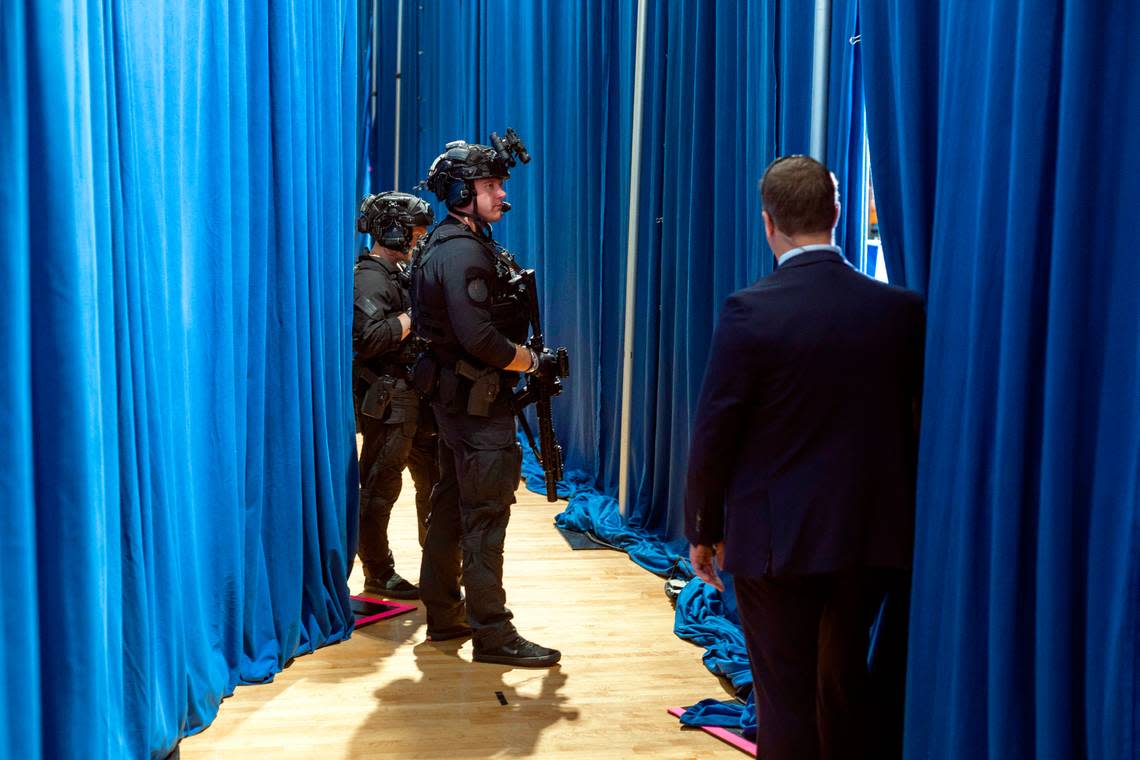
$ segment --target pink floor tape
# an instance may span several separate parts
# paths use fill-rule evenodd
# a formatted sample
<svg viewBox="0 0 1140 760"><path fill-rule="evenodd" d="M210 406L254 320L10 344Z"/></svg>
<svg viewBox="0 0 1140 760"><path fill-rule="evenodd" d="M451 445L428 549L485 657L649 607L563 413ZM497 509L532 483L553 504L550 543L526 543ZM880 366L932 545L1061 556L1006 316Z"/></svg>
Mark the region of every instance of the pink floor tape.
<svg viewBox="0 0 1140 760"><path fill-rule="evenodd" d="M706 726L700 726L701 730L752 756L756 755L757 749L756 744L722 727ZM685 713L685 708L679 707L667 708L667 712L672 715L678 718Z"/></svg>
<svg viewBox="0 0 1140 760"><path fill-rule="evenodd" d="M354 606L354 613L358 615L355 620L354 627L360 627L377 621L413 611L418 608L413 605L384 600L362 595L357 595L350 598L355 602L361 603ZM357 606L364 608L358 611Z"/></svg>

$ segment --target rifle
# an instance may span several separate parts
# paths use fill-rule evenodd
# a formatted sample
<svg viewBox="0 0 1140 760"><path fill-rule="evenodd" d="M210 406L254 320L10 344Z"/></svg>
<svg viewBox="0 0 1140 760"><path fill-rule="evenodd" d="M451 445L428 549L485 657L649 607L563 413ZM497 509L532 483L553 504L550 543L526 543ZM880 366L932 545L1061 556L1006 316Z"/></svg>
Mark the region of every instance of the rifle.
<svg viewBox="0 0 1140 760"><path fill-rule="evenodd" d="M519 419L531 448L544 470L547 500L553 502L557 500L556 483L563 478L562 448L557 441L553 428L551 399L562 392L561 378L569 376L569 362L567 348L560 347L556 349L557 365L553 374L530 374L527 378L525 387L513 396L512 405ZM518 289L526 298L532 336L526 345L540 356L545 349L534 269L521 269L515 264L513 268L519 281ZM531 403L535 403L539 434L538 448L523 411Z"/></svg>

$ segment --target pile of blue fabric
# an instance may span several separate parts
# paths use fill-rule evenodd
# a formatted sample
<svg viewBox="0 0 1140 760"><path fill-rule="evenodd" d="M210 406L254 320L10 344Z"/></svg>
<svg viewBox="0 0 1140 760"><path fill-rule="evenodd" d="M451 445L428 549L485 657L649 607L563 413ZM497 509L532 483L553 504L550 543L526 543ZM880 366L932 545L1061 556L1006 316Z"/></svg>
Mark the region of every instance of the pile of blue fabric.
<svg viewBox="0 0 1140 760"><path fill-rule="evenodd" d="M596 490L592 476L580 471L570 471L557 485L558 496L569 500L566 509L554 518L557 527L590 535L595 540L626 552L635 563L659 576L687 581L676 598L674 631L677 636L705 648L704 663L712 673L729 681L738 699L723 701L705 699L690 707L681 718L683 724L717 726L741 731L746 738L755 738L756 720L752 696L752 678L742 630L740 625L731 577L725 577L725 592L721 593L711 586L694 578L687 556L687 545L683 539L666 541L625 520L620 514L617 500ZM530 491L545 494L544 472L526 442L520 441L523 446L523 476Z"/></svg>

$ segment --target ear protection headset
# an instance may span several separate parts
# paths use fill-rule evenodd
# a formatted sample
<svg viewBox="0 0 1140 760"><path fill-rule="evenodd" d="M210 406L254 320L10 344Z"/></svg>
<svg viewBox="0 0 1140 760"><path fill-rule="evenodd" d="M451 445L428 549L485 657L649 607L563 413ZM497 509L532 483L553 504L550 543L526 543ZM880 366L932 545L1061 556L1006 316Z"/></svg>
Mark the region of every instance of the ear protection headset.
<svg viewBox="0 0 1140 760"><path fill-rule="evenodd" d="M465 206L473 199L475 194L473 185L471 181L453 179L447 183L446 197L442 199L448 208L452 208Z"/></svg>

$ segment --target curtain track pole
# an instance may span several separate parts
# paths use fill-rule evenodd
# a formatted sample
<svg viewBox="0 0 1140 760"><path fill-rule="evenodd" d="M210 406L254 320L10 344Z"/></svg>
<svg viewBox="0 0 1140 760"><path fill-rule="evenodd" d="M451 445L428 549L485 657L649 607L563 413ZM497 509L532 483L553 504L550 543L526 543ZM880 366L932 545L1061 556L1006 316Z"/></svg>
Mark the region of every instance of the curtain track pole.
<svg viewBox="0 0 1140 760"><path fill-rule="evenodd" d="M827 137L827 114L829 79L829 62L831 19L831 0L816 0L815 6L813 61L811 126L811 156L822 163L826 163Z"/></svg>
<svg viewBox="0 0 1140 760"><path fill-rule="evenodd" d="M646 0L638 0L634 95L634 107L632 131L626 278L621 407L621 429L618 490L619 511L624 517L628 512L630 425L634 324L636 299L637 260L639 209L639 195L643 110L644 63L646 27Z"/></svg>
<svg viewBox="0 0 1140 760"><path fill-rule="evenodd" d="M372 7L372 34L371 57L371 116L373 129L376 121L378 93L378 83L377 78L378 74L379 24L379 0L373 0Z"/></svg>
<svg viewBox="0 0 1140 760"><path fill-rule="evenodd" d="M401 144L400 137L401 102L402 54L403 42L404 0L399 0L397 7L397 36L395 82L395 113L394 136L394 165L393 190L400 190L399 179Z"/></svg>

